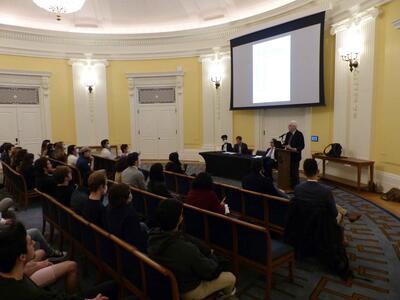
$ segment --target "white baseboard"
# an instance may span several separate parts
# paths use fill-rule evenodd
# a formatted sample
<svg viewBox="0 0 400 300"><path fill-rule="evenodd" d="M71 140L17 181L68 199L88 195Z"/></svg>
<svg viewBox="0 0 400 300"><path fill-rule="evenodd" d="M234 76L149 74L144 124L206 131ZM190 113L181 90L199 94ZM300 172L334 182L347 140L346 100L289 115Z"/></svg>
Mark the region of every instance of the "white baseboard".
<svg viewBox="0 0 400 300"><path fill-rule="evenodd" d="M375 182L377 186L377 190L379 191L386 192L392 188L400 188L400 175L398 175L391 173L381 171L377 171L376 173Z"/></svg>

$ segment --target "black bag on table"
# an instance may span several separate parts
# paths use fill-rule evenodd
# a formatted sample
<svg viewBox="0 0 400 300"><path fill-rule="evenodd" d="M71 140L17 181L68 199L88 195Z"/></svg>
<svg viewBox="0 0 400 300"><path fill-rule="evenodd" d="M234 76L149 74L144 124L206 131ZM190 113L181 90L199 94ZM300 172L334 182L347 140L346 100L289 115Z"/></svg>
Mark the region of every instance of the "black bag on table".
<svg viewBox="0 0 400 300"><path fill-rule="evenodd" d="M342 146L338 143L332 143L325 147L324 152L324 153L326 156L340 158L342 153ZM330 147L330 149L328 152L328 148Z"/></svg>

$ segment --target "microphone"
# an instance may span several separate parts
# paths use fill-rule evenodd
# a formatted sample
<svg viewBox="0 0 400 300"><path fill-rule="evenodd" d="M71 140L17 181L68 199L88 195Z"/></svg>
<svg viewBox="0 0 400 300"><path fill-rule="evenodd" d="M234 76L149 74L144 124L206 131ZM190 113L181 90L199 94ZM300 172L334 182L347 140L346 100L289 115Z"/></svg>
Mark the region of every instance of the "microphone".
<svg viewBox="0 0 400 300"><path fill-rule="evenodd" d="M283 133L283 134L279 136L279 138L283 138L287 133Z"/></svg>

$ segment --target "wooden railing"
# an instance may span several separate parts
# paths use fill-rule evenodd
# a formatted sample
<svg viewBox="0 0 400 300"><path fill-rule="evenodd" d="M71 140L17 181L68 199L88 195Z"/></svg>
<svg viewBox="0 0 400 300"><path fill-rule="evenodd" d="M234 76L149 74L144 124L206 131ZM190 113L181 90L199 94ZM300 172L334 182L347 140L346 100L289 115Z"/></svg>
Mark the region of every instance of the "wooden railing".
<svg viewBox="0 0 400 300"><path fill-rule="evenodd" d="M177 281L172 272L157 263L131 245L84 219L69 208L64 206L49 195L37 191L42 200L43 210L43 216L49 224L57 229L60 233L63 239L69 240L70 244L72 248L70 253L73 258L77 250L84 254L96 267L98 271L98 278L103 278L106 273L110 277L119 285L120 291L120 300L128 292L143 300L147 299L162 300L180 300Z"/></svg>
<svg viewBox="0 0 400 300"><path fill-rule="evenodd" d="M27 208L30 199L37 197L36 191L28 191L25 178L19 173L9 166L9 165L2 161L2 167L4 180L4 184L6 191L10 193L16 201L19 207L25 209Z"/></svg>
<svg viewBox="0 0 400 300"><path fill-rule="evenodd" d="M240 266L245 265L258 272L264 275L266 279L265 292L265 299L270 299L270 295L272 271L282 265L287 263L289 268L289 280L293 281L294 252L293 248L277 240L272 239L268 229L263 226L256 225L220 214L215 213L192 206L184 203L184 231L188 234L205 242L208 246L217 251L232 261L234 271L235 275L239 275ZM154 219L155 211L159 203L167 198L159 196L143 190L134 187L130 187L133 198L133 204L137 212L149 220ZM279 253L273 252L272 249L278 249L283 250ZM115 183L109 180L109 186Z"/></svg>

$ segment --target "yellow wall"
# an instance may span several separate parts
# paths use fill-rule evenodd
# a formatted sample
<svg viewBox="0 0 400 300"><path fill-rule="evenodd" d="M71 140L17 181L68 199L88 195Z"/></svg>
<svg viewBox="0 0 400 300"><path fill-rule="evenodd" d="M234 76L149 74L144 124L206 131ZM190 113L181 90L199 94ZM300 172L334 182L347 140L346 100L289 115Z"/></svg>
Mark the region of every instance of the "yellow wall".
<svg viewBox="0 0 400 300"><path fill-rule="evenodd" d="M400 136L398 132L400 111L400 30L394 28L392 22L396 20L400 19L400 0L396 0L381 6L381 12L377 19L376 36L375 61L374 106L372 150L373 158L376 162L376 166L380 170L400 175Z"/></svg>
<svg viewBox="0 0 400 300"><path fill-rule="evenodd" d="M400 66L400 31L393 27L392 22L400 18L400 0L395 0L380 7L380 13L376 24L376 61L374 85L374 98L372 152L372 158L376 161L378 169L400 175L400 139L394 128L398 128L400 109L399 74ZM111 61L107 69L107 80L110 138L112 143L130 143L131 134L130 129L130 117L128 93L128 84L125 73L146 72L158 72L175 71L179 65L185 71L184 82L184 138L185 148L199 148L202 144L202 69L197 57L187 58L140 61ZM48 59L16 56L0 55L0 69L35 71L51 73L50 82L52 133L52 140L64 140L67 144L76 142L72 77L72 69L67 60L61 59ZM311 144L311 151L321 151L323 147L332 141L333 115L335 39L327 30L325 34L324 48L325 54L324 60L325 66L325 90L326 106L312 108L312 130L311 134L319 136L319 142ZM233 136L242 135L245 142L253 149L255 142L255 111L233 111Z"/></svg>
<svg viewBox="0 0 400 300"><path fill-rule="evenodd" d="M49 82L51 103L50 104L52 129L52 135L50 138L53 140L62 140L68 143L75 143L76 139L75 122L74 102L72 78L72 70L66 59L55 59L37 58L17 56L0 55L0 70L7 70L33 71L40 72L50 72L51 74Z"/></svg>
<svg viewBox="0 0 400 300"><path fill-rule="evenodd" d="M109 122L110 142L115 144L130 143L131 139L130 124L130 113L128 93L128 82L126 77L126 73L160 72L176 71L178 66L182 66L184 73L184 101L183 105L184 119L184 140L185 148L199 148L202 144L202 71L201 64L196 56L191 58L172 59L137 61L111 61L107 69L108 106L109 112ZM162 120L156 120L155 121L162 122Z"/></svg>

